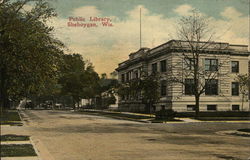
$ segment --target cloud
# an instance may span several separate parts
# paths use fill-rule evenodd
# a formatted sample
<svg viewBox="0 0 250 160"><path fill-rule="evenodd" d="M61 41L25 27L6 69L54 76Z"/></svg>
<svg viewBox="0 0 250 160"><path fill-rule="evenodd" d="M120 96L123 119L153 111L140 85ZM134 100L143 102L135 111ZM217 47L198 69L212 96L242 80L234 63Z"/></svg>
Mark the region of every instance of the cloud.
<svg viewBox="0 0 250 160"><path fill-rule="evenodd" d="M235 19L240 17L241 15L242 17L242 13L241 13L234 8L232 7L226 7L228 8L224 8L226 9L222 12L221 13L222 16L229 19Z"/></svg>
<svg viewBox="0 0 250 160"><path fill-rule="evenodd" d="M185 4L183 5L181 5L174 9L174 12L182 16L186 16L190 15L192 10L194 9L191 5Z"/></svg>
<svg viewBox="0 0 250 160"><path fill-rule="evenodd" d="M80 16L85 17L96 16L100 15L100 11L94 6L82 6L84 7L75 8L77 9L73 10L72 15L75 16Z"/></svg>
<svg viewBox="0 0 250 160"><path fill-rule="evenodd" d="M216 40L218 41L222 41L237 44L248 44L249 34L248 28L249 24L248 25L249 19L247 16L244 17L241 12L232 7L228 7L224 9L220 14L221 15L227 19L218 19L212 18L211 24L212 23L214 27L214 29L217 34Z"/></svg>
<svg viewBox="0 0 250 160"><path fill-rule="evenodd" d="M94 65L98 73L109 73L113 71L117 68L118 64L128 58L129 53L137 51L139 48L139 35L140 9L141 7L142 27L142 47L147 47L152 48L166 42L171 39L175 39L176 37L175 32L176 28L175 24L179 18L166 17L161 14L157 14L152 12L142 5L139 5L128 11L123 19L114 16L112 17L113 27L104 27L100 26L95 28L67 27L67 22L70 21L66 18L54 18L49 24L55 27L55 37L57 37L67 45L71 53L80 53L86 59L90 60ZM214 26L216 34L216 41L226 42L240 44L247 44L248 38L246 33L248 33L248 19L240 14L235 14L235 18L220 19L212 18L210 23ZM82 6L72 11L72 15L68 16L84 17L87 18L90 16L105 17L101 11L94 6ZM194 8L189 5L182 5L173 10L180 15L187 15ZM220 13L223 15L231 10L240 13L240 12L231 7L231 9L226 8Z"/></svg>

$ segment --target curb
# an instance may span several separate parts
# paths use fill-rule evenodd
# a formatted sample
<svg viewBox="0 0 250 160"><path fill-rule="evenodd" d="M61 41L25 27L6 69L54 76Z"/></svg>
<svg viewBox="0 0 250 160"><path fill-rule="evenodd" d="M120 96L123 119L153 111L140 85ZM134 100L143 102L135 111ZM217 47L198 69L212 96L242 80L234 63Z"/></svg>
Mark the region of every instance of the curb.
<svg viewBox="0 0 250 160"><path fill-rule="evenodd" d="M114 115L102 115L102 116L110 118L112 118L120 120L125 120L138 122L145 123L152 123L151 121L138 119L129 118L116 116ZM82 111L78 111L75 113L88 113L86 114L91 113L89 114L94 113L101 113L99 114L104 113L117 113L115 112L104 112L97 110L93 111L86 111L88 112ZM122 113L118 113L116 114L120 114ZM98 116L97 114L96 116Z"/></svg>
<svg viewBox="0 0 250 160"><path fill-rule="evenodd" d="M22 121L23 121L22 117L20 113L20 110L17 110L19 116L21 120Z"/></svg>
<svg viewBox="0 0 250 160"><path fill-rule="evenodd" d="M120 120L125 120L138 122L145 123L153 123L151 121L143 120L139 120L130 118L126 118L113 116L105 116L108 117Z"/></svg>
<svg viewBox="0 0 250 160"><path fill-rule="evenodd" d="M1 157L1 160L41 160L37 157Z"/></svg>
<svg viewBox="0 0 250 160"><path fill-rule="evenodd" d="M38 160L42 160L41 157L41 156L37 148L36 149L36 145L34 143L32 139L32 137L30 137L30 142L32 145L37 155L38 159Z"/></svg>
<svg viewBox="0 0 250 160"><path fill-rule="evenodd" d="M5 145L18 144L31 144L31 142L29 141L1 141L1 145ZM33 148L34 148L34 147L33 146Z"/></svg>
<svg viewBox="0 0 250 160"><path fill-rule="evenodd" d="M35 150L40 159L38 160L54 160L54 159L48 150L39 139L36 139L32 137L30 137L31 142L34 147Z"/></svg>

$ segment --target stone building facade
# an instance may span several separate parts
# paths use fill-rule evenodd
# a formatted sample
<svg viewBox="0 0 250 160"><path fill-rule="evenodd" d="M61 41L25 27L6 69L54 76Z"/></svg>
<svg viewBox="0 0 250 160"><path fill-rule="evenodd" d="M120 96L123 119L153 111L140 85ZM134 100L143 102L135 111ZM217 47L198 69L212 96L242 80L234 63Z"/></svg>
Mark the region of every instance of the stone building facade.
<svg viewBox="0 0 250 160"><path fill-rule="evenodd" d="M185 59L184 56L191 54L188 42L177 40L172 40L151 49L147 48L142 48L136 52L130 54L129 59L119 64L117 69L118 73L118 79L120 83L125 83L135 78L140 78L141 72L146 72L150 74L153 72L158 72L161 76L159 94L161 94L160 100L154 105L156 111L163 107L172 109L179 112L194 111L195 97L188 92L190 78L187 76L188 68L184 63ZM216 78L207 84L204 92L200 97L200 111L249 111L250 109L248 97L242 103L242 96L239 91L239 85L235 79L238 74L249 74L249 58L248 45L235 45L227 43L213 42L204 49L200 51L199 62L200 69L209 71L216 67L218 70ZM119 109L127 111L144 111L145 108L140 99L131 98L129 95L125 97L119 98ZM177 83L168 83L168 76L177 76L182 79L185 84ZM204 85L206 82L206 78L203 79ZM202 45L206 42L198 42Z"/></svg>

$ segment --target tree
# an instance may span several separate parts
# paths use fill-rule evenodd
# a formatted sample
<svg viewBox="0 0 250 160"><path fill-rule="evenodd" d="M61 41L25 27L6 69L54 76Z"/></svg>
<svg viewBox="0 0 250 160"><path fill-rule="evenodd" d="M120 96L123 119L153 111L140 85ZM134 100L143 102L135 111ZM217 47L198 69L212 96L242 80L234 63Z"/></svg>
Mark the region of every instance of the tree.
<svg viewBox="0 0 250 160"><path fill-rule="evenodd" d="M197 10L193 10L191 15L186 17L182 17L179 22L177 29L177 34L180 40L175 43L179 49L182 53L180 56L180 63L170 69L172 71L170 77L170 82L185 85L189 84L190 95L193 95L195 99L195 114L198 118L199 114L200 96L205 92L206 87L209 87L209 84L216 83L217 77L223 75L218 71L223 65L224 62L219 62L216 60L213 61L211 67L206 68L201 65L201 58L204 54L205 51L211 47L218 50L222 49L221 46L215 46L212 40L214 34L212 30L210 29L209 24L208 18L200 14ZM216 55L210 55L215 59L216 59Z"/></svg>
<svg viewBox="0 0 250 160"><path fill-rule="evenodd" d="M156 74L147 75L149 74L143 74L142 77L139 82L140 82L139 87L140 85L140 90L142 98L142 101L145 105L145 111L149 113L153 112L152 111L152 108L155 103L160 99L159 86L159 76ZM135 90L137 88L136 86Z"/></svg>
<svg viewBox="0 0 250 160"><path fill-rule="evenodd" d="M101 75L101 79L107 79L107 74L106 73L102 73Z"/></svg>
<svg viewBox="0 0 250 160"><path fill-rule="evenodd" d="M93 66L92 63L86 63L86 68L84 73L85 77L83 80L84 80L85 86L83 97L83 98L88 99L93 98L97 95L99 94L100 86L99 81L100 79L98 75L95 71Z"/></svg>
<svg viewBox="0 0 250 160"><path fill-rule="evenodd" d="M111 104L115 104L116 100L115 98L116 90L118 84L118 80L117 79L103 78L102 74L101 76L102 78L100 78L99 83L99 100L100 100L98 104L96 105L98 105L102 108L106 108Z"/></svg>
<svg viewBox="0 0 250 160"><path fill-rule="evenodd" d="M110 73L110 75L112 79L116 79L118 75L118 72L116 71L114 71Z"/></svg>
<svg viewBox="0 0 250 160"><path fill-rule="evenodd" d="M242 95L242 103L241 107L242 105L242 109L243 111L243 106L245 99L245 97L246 99L249 93L250 83L250 76L247 74L239 74L238 76L237 74L236 80L239 84L239 90Z"/></svg>
<svg viewBox="0 0 250 160"><path fill-rule="evenodd" d="M98 82L99 78L97 73L95 72L93 67L92 64L86 64L81 55L79 54L68 54L63 56L64 62L64 63L61 67L61 75L59 81L59 83L62 87L62 95L66 95L71 96L73 101L72 105L75 110L75 104L79 105L80 100L83 98L87 99L92 98L97 94L98 86Z"/></svg>
<svg viewBox="0 0 250 160"><path fill-rule="evenodd" d="M140 100L144 105L145 103L145 112L150 113L152 112L152 108L155 103L160 99L159 88L159 79L160 77L155 73L149 75L148 73L144 72L142 72L140 78L133 79L126 83L120 84L117 91L118 95L122 97L129 96L135 100Z"/></svg>
<svg viewBox="0 0 250 160"><path fill-rule="evenodd" d="M23 97L27 97L27 95L33 94L41 92L48 81L55 81L58 77L58 65L61 61L61 56L63 53L63 44L52 36L53 28L46 25L46 21L50 18L56 15L54 9L49 7L49 3L44 0L5 0L0 2L0 76L0 83L1 108L7 107L10 99L17 99ZM24 9L24 6L29 4L34 7L29 11Z"/></svg>

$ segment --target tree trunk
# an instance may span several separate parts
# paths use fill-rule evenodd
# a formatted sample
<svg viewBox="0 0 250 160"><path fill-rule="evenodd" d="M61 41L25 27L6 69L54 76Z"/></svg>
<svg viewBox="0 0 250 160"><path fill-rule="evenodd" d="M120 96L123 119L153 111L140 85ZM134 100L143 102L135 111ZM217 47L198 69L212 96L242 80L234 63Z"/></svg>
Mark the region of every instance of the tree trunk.
<svg viewBox="0 0 250 160"><path fill-rule="evenodd" d="M148 107L149 113L151 116L151 108L152 104L150 102L149 105L149 109Z"/></svg>
<svg viewBox="0 0 250 160"><path fill-rule="evenodd" d="M9 100L7 92L6 81L7 80L6 77L7 79L6 73L6 69L2 68L1 67L1 71L0 75L1 79L0 82L1 80L0 89L0 105L1 109L9 109Z"/></svg>
<svg viewBox="0 0 250 160"><path fill-rule="evenodd" d="M242 105L241 106L242 110L241 108L242 112L244 109L243 104L244 106L244 101L245 97L243 93L242 95Z"/></svg>
<svg viewBox="0 0 250 160"><path fill-rule="evenodd" d="M76 107L75 106L75 101L73 96L72 99L72 107L74 111Z"/></svg>
<svg viewBox="0 0 250 160"><path fill-rule="evenodd" d="M78 99L77 104L77 108L79 111L80 107L80 101Z"/></svg>
<svg viewBox="0 0 250 160"><path fill-rule="evenodd" d="M200 96L197 96L196 94L195 99L195 118L198 118L199 116L199 108Z"/></svg>
<svg viewBox="0 0 250 160"><path fill-rule="evenodd" d="M145 106L145 112L151 114L151 108L150 110L151 106L151 103L146 103Z"/></svg>

